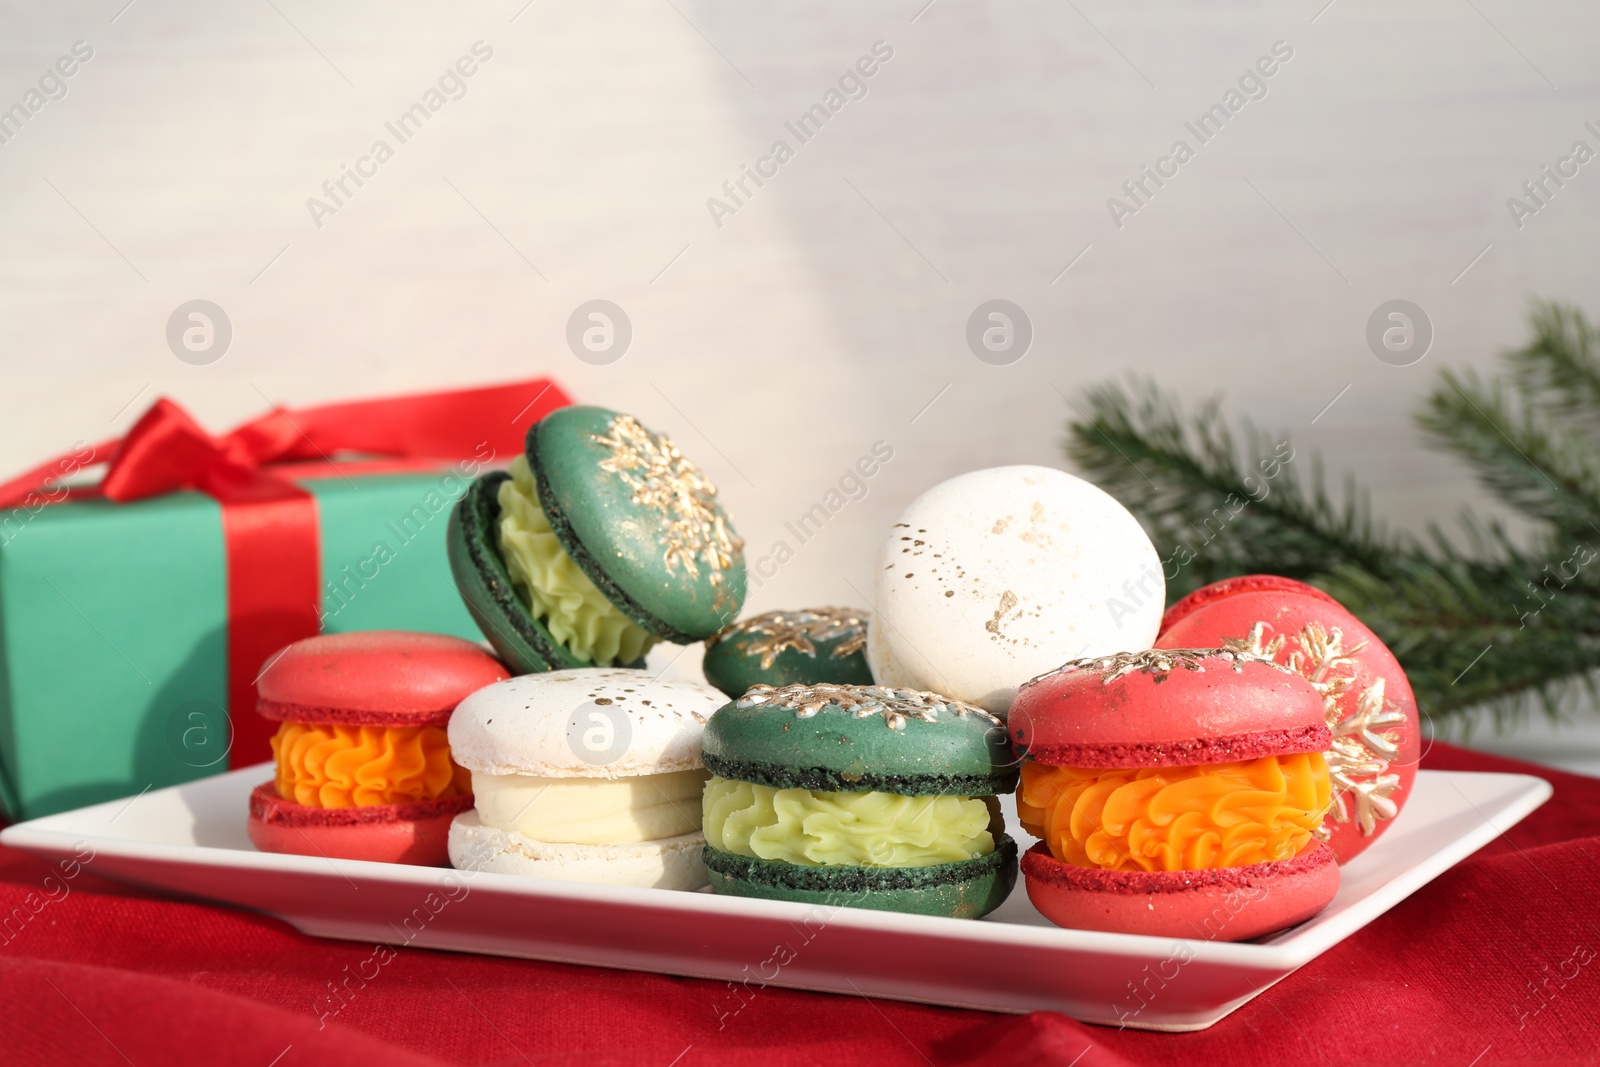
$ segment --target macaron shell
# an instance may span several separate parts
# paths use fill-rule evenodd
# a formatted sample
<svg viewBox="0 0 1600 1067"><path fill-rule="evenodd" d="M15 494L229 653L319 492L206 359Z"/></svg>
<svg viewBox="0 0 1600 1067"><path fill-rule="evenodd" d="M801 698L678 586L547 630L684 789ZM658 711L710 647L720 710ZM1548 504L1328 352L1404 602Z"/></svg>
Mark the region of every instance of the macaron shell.
<svg viewBox="0 0 1600 1067"><path fill-rule="evenodd" d="M331 723L418 725L442 722L461 699L472 692L509 676L503 665L474 643L448 635L395 631L368 631L315 636L289 645L271 660L256 682L263 715L271 719Z"/></svg>
<svg viewBox="0 0 1600 1067"><path fill-rule="evenodd" d="M876 563L874 617L866 655L878 683L939 692L1003 715L1021 681L1072 659L1148 647L1156 635L1165 595L1159 556L1136 519L1105 491L1064 471L1038 466L1013 466L970 472L933 487L913 502L892 529Z"/></svg>
<svg viewBox="0 0 1600 1067"><path fill-rule="evenodd" d="M1335 599L1323 591L1306 583L1282 576L1257 574L1233 577L1214 582L1190 593L1173 604L1163 615L1159 632L1164 633L1176 623L1200 607L1226 597L1249 592L1294 592L1337 604Z"/></svg>
<svg viewBox="0 0 1600 1067"><path fill-rule="evenodd" d="M1003 727L987 714L937 711L933 721L907 716L899 728L892 728L884 712L865 713L843 707L836 701L879 691L874 687L817 687L807 689L798 701L805 707L818 700L826 701L806 715L794 707L733 701L721 707L711 718L704 735L703 754L706 767L718 775L780 788L801 788L853 792L880 791L911 795L951 794L977 796L1010 791L1016 772Z"/></svg>
<svg viewBox="0 0 1600 1067"><path fill-rule="evenodd" d="M470 796L392 805L334 809L312 808L281 799L271 781L256 788L250 795L247 829L249 838L259 851L428 866L448 865L447 840L451 821L473 804Z"/></svg>
<svg viewBox="0 0 1600 1067"><path fill-rule="evenodd" d="M707 681L731 697L738 697L758 683L780 688L787 685L827 683L867 685L874 681L862 645L867 633L866 612L853 612L846 609L811 609L806 612L772 612L741 621L708 639L701 666ZM857 624L844 626L845 632L827 638L816 635L832 624L846 624L855 619Z"/></svg>
<svg viewBox="0 0 1600 1067"><path fill-rule="evenodd" d="M1124 933L1169 938L1232 941L1249 940L1305 921L1325 909L1337 892L1341 875L1333 851L1317 842L1290 860L1211 870L1159 872L1117 872L1077 867L1054 858L1040 841L1022 857L1021 868L1029 898L1040 913L1056 925L1066 928Z"/></svg>
<svg viewBox="0 0 1600 1067"><path fill-rule="evenodd" d="M693 891L707 885L707 875L702 859L704 836L697 832L654 841L604 845L579 845L536 841L520 833L484 827L474 811L457 816L448 833L449 862L459 869L578 882Z"/></svg>
<svg viewBox="0 0 1600 1067"><path fill-rule="evenodd" d="M447 728L454 760L474 772L565 778L572 777L618 778L699 768L701 741L705 724L726 697L706 684L665 678L629 668L581 668L520 676L477 691L459 705ZM607 747L593 750L586 741L590 729L599 729Z"/></svg>
<svg viewBox="0 0 1600 1067"><path fill-rule="evenodd" d="M702 662L702 669L708 681L728 696L737 697L754 685L763 684L780 687L792 684L834 683L863 685L872 684L873 677L863 650L858 650L842 657L834 657L821 651L814 658L794 649L787 649L777 655L769 667L760 667L758 658L746 657L720 644L707 653Z"/></svg>
<svg viewBox="0 0 1600 1067"><path fill-rule="evenodd" d="M709 483L699 471L666 453L661 440L629 417L604 408L576 406L560 409L534 425L527 434L527 457L535 477L540 504L563 548L603 593L638 625L669 640L684 644L709 637L737 617L746 592L746 573L741 544ZM718 547L732 556L725 567L719 558ZM718 524L728 535L725 545L717 541Z"/></svg>
<svg viewBox="0 0 1600 1067"><path fill-rule="evenodd" d="M1007 722L1015 752L1042 763L1080 767L1188 766L1326 749L1331 742L1320 694L1305 678L1272 663L1215 649L1188 649L1120 655L1097 661L1081 661L1025 684L1013 705Z"/></svg>
<svg viewBox="0 0 1600 1067"><path fill-rule="evenodd" d="M476 478L451 512L447 532L447 553L455 583L473 620L514 675L588 665L571 654L525 606L508 573L498 547L499 487L510 475L499 470Z"/></svg>
<svg viewBox="0 0 1600 1067"><path fill-rule="evenodd" d="M1336 699L1334 736L1345 743L1363 746L1360 762L1371 761L1384 765L1381 773L1353 768L1358 781L1374 788L1382 775L1396 776L1392 789L1379 789L1398 812L1408 799L1421 755L1421 725L1415 699L1403 668L1379 638L1349 611L1330 598L1287 591L1253 591L1233 594L1200 606L1170 627L1157 641L1158 648L1188 646L1192 642L1215 644L1228 640L1248 641L1259 623L1262 642L1284 639L1275 659L1286 664L1294 653L1307 657L1308 628L1315 626L1330 635L1339 630L1343 655L1337 673L1348 676L1351 685ZM1335 810L1325 824L1332 833L1329 842L1343 864L1365 849L1392 824L1392 819L1379 817L1371 805L1373 833L1367 834L1359 823L1364 800L1341 786L1335 777ZM1383 709L1399 721L1377 726L1375 732L1395 735L1396 751L1390 756L1369 747L1363 732L1353 726L1362 719L1362 698L1380 679L1383 684ZM1336 816L1341 797L1350 817L1342 822Z"/></svg>
<svg viewBox="0 0 1600 1067"><path fill-rule="evenodd" d="M713 891L720 894L938 916L975 919L994 911L1010 894L1017 878L1017 847L1008 835L999 834L992 854L969 861L925 867L875 868L840 866L805 866L730 854L707 845L705 859Z"/></svg>

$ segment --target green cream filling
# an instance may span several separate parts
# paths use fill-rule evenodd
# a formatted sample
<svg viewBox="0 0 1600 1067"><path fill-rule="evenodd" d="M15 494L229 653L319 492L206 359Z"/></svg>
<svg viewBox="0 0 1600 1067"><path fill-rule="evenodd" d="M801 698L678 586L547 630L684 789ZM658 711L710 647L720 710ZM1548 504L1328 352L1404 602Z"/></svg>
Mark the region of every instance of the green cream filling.
<svg viewBox="0 0 1600 1067"><path fill-rule="evenodd" d="M918 867L972 860L994 851L990 806L984 798L949 796L905 796L880 792L849 793L776 788L712 776L703 793L703 828L708 844L722 851L748 857L811 866Z"/></svg>
<svg viewBox="0 0 1600 1067"><path fill-rule="evenodd" d="M539 504L531 470L524 456L518 456L510 466L511 478L500 485L497 498L500 507L499 546L507 571L524 604L552 635L577 658L597 666L632 664L658 640L619 611L564 551Z"/></svg>

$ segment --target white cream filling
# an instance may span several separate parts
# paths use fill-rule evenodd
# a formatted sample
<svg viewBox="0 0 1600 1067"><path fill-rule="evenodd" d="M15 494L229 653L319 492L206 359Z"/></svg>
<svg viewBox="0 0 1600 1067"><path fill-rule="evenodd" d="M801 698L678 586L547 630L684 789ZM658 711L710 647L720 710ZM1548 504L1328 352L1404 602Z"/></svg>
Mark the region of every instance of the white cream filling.
<svg viewBox="0 0 1600 1067"><path fill-rule="evenodd" d="M472 771L475 806L481 824L494 828L518 832L537 841L576 844L613 844L659 840L699 831L701 827L703 786L709 775L704 770L691 770L612 779L594 778L548 778L520 775L495 775Z"/></svg>

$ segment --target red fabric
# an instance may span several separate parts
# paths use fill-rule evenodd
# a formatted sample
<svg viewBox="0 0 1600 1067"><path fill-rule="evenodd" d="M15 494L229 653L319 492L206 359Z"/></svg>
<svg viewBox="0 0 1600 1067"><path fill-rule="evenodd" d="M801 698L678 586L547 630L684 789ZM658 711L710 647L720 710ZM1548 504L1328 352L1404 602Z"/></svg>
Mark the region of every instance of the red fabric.
<svg viewBox="0 0 1600 1067"><path fill-rule="evenodd" d="M1556 784L1553 799L1504 836L1329 952L1205 1032L1168 1035L1085 1026L1053 1013L1010 1016L766 988L719 1031L716 1010L727 998L721 983L556 964L404 949L321 1030L312 1006L348 965L353 972L373 953L371 945L311 939L270 918L158 898L96 880L90 863L62 898L0 941L0 1059L15 1063L275 1065L617 1064L692 1067L705 1064L976 1065L1270 1064L1274 1067L1422 1063L1474 1067L1533 1063L1600 1064L1600 955L1570 976L1575 945L1600 953L1600 782L1437 745L1424 762L1435 769L1517 770L1540 774ZM14 852L0 851L0 916L45 889L50 867Z"/></svg>
<svg viewBox="0 0 1600 1067"><path fill-rule="evenodd" d="M38 508L65 499L58 480L107 454L111 463L97 491L119 504L184 489L203 491L220 502L227 563L227 633L228 705L233 738L228 757L230 767L248 766L271 758L273 724L255 715L255 680L267 658L284 646L320 632L320 566L316 499L287 478L281 465L334 467L333 454L356 453L399 459L467 460L488 446L496 456L521 452L525 426L570 401L558 386L545 378L499 386L340 403L296 410L277 408L215 439L174 402L160 397L123 438L75 449L0 486L0 507Z"/></svg>

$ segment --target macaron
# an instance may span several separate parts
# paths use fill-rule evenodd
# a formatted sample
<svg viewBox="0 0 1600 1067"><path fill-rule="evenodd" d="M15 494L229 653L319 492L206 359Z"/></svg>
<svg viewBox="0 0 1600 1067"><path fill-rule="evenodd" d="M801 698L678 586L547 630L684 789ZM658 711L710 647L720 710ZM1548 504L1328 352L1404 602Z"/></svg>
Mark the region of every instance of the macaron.
<svg viewBox="0 0 1600 1067"><path fill-rule="evenodd" d="M1277 575L1244 575L1223 579L1209 584L1188 594L1171 605L1162 616L1159 631L1163 633L1175 623L1201 607L1236 594L1251 592L1287 592L1301 594L1332 603L1338 603L1332 596L1317 588L1301 581Z"/></svg>
<svg viewBox="0 0 1600 1067"><path fill-rule="evenodd" d="M774 611L741 620L706 639L702 668L707 681L734 698L760 683L777 688L793 684L829 683L867 685L874 681L863 651L867 640L868 612L849 608L825 607L795 611Z"/></svg>
<svg viewBox="0 0 1600 1067"><path fill-rule="evenodd" d="M700 795L707 777L699 754L705 723L725 698L716 690L696 682L660 678L626 668L581 668L525 675L482 689L461 703L449 726L455 759L470 770L476 808L457 816L449 832L449 856L457 868L570 881L688 890L704 887Z"/></svg>
<svg viewBox="0 0 1600 1067"><path fill-rule="evenodd" d="M1241 941L1286 928L1321 912L1337 892L1340 872L1332 849L1315 838L1332 799L1324 752L1331 742L1320 695L1307 680L1263 657L1228 649L1150 650L1074 661L1021 687L1007 723L1022 770L1017 802L1020 822L1040 840L1021 859L1028 895L1041 914L1062 927L1170 937Z"/></svg>
<svg viewBox="0 0 1600 1067"><path fill-rule="evenodd" d="M261 851L423 865L444 865L447 861L446 840L451 819L472 805L469 776L452 758L445 727L458 703L468 694L509 677L503 665L472 642L444 635L395 631L373 631L315 636L289 645L269 661L257 682L259 714L281 724L272 740L276 771L273 779L251 792L247 833Z"/></svg>
<svg viewBox="0 0 1600 1067"><path fill-rule="evenodd" d="M878 556L873 619L866 650L874 679L881 685L936 691L1003 716L1020 682L1071 659L1148 646L1155 638L1165 597L1164 577L1157 553L1134 515L1101 489L1064 471L1038 466L1010 466L970 472L937 485L913 501L892 528Z"/></svg>
<svg viewBox="0 0 1600 1067"><path fill-rule="evenodd" d="M712 776L704 791L705 862L714 893L963 918L978 918L1000 905L1015 884L1017 847L1004 830L996 796L1014 788L1015 774L1004 729L996 716L937 694L877 686L820 685L758 686L716 711L705 731L703 759Z"/></svg>
<svg viewBox="0 0 1600 1067"><path fill-rule="evenodd" d="M1300 673L1320 691L1333 740L1326 755L1333 783L1333 805L1327 820L1328 841L1342 864L1368 848L1393 822L1410 795L1421 753L1421 723L1415 698L1403 668L1377 635L1326 592L1288 578L1252 574L1211 584L1179 601L1166 613L1156 647L1228 646L1261 654Z"/></svg>
<svg viewBox="0 0 1600 1067"><path fill-rule="evenodd" d="M747 586L742 544L718 499L715 485L664 436L645 428L632 416L593 406L571 406L554 411L529 428L524 452L507 471L490 472L475 480L452 511L447 536L449 558L458 588L485 636L515 674L590 666L638 666L657 640L685 643L706 639L737 617Z"/></svg>

